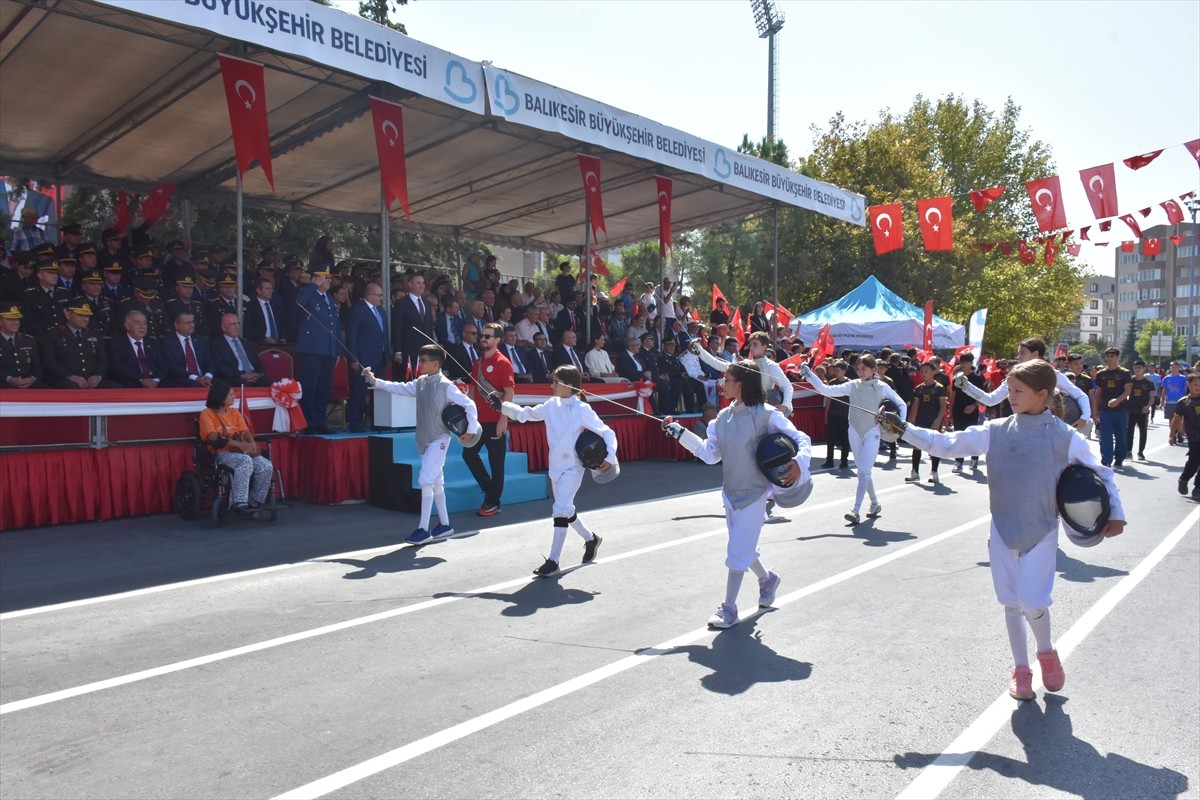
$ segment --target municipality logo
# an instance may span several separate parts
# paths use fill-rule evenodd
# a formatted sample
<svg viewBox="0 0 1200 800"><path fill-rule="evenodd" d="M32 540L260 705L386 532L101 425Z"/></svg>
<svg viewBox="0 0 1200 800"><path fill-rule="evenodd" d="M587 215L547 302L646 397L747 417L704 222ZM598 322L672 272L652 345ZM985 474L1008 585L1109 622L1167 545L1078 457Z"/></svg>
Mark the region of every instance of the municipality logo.
<svg viewBox="0 0 1200 800"><path fill-rule="evenodd" d="M468 105L474 102L478 94L478 88L469 75L464 64L457 60L451 60L447 64L444 89L446 95L460 104Z"/></svg>
<svg viewBox="0 0 1200 800"><path fill-rule="evenodd" d="M714 153L714 172L721 180L728 179L732 173L732 166L727 154L722 148L717 148Z"/></svg>

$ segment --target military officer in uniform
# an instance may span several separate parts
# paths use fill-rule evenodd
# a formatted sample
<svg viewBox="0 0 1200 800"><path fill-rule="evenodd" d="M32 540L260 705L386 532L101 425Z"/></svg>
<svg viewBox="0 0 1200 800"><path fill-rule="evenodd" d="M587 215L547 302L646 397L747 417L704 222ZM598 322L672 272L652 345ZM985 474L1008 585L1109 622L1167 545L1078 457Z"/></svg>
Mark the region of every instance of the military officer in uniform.
<svg viewBox="0 0 1200 800"><path fill-rule="evenodd" d="M212 337L222 334L219 325L219 321L224 314L229 313L237 314L237 282L235 277L231 275L224 275L219 280L217 285L218 295L214 300L210 301L206 308L206 316L216 327L210 326L208 334Z"/></svg>
<svg viewBox="0 0 1200 800"><path fill-rule="evenodd" d="M172 329L168 321L164 303L158 296L156 279L144 276L135 278L133 296L123 299L118 306L117 319L123 320L128 312L132 310L138 310L146 315L150 333L154 336L164 336Z"/></svg>
<svg viewBox="0 0 1200 800"><path fill-rule="evenodd" d="M20 332L22 314L20 306L15 304L8 304L0 309L0 385L4 388L26 388L45 389L50 387L41 381L42 369L35 339Z"/></svg>
<svg viewBox="0 0 1200 800"><path fill-rule="evenodd" d="M93 313L90 328L105 338L110 338L119 334L118 303L103 293L104 280L99 271L93 270L83 274L80 282L83 299L91 306Z"/></svg>
<svg viewBox="0 0 1200 800"><path fill-rule="evenodd" d="M22 309L23 313L22 328L25 332L40 338L41 334L53 329L62 322L62 310L71 297L70 292L58 285L59 264L52 256L41 256L37 262L36 285L26 289L22 296Z"/></svg>
<svg viewBox="0 0 1200 800"><path fill-rule="evenodd" d="M14 303L19 304L23 301L24 292L30 285L29 281L33 274L32 265L26 254L22 253L13 256L14 267L10 269L0 267L0 303L10 304Z"/></svg>
<svg viewBox="0 0 1200 800"><path fill-rule="evenodd" d="M73 296L81 293L79 274L79 263L77 258L73 255L58 256L59 270L58 285L64 288Z"/></svg>
<svg viewBox="0 0 1200 800"><path fill-rule="evenodd" d="M106 270L111 264L124 265L128 261L124 248L124 236L114 228L106 228L101 234L101 245L103 249L97 256L97 263L102 270Z"/></svg>
<svg viewBox="0 0 1200 800"><path fill-rule="evenodd" d="M187 275L195 277L196 269L193 263L187 260L186 255L187 249L185 243L180 240L173 240L167 244L168 257L162 263L162 277L164 285L168 291L181 278Z"/></svg>
<svg viewBox="0 0 1200 800"><path fill-rule="evenodd" d="M92 317L92 308L85 300L79 298L67 304L64 310L65 324L49 332L41 342L41 353L46 383L53 388L73 389L106 388L121 388L119 383L105 378L108 366L106 348L101 336L88 328Z"/></svg>
<svg viewBox="0 0 1200 800"><path fill-rule="evenodd" d="M156 289L162 289L161 271L155 263L153 249L148 246L143 246L133 252L134 266L134 277L135 283L138 278L152 278L156 285Z"/></svg>
<svg viewBox="0 0 1200 800"><path fill-rule="evenodd" d="M204 303L194 297L195 281L191 275L184 275L176 280L174 288L175 296L166 302L165 307L168 319L174 319L177 313L182 310L190 311L194 316L195 330L205 337L211 337L210 329L206 321L207 310Z"/></svg>

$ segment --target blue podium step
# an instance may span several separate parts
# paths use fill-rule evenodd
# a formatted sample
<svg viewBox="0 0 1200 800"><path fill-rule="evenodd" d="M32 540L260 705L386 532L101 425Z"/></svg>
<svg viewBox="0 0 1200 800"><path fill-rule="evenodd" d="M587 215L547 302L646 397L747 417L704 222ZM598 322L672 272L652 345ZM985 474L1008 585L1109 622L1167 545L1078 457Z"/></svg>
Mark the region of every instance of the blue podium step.
<svg viewBox="0 0 1200 800"><path fill-rule="evenodd" d="M420 468L420 460L413 431L393 434L372 435L369 440L369 466L370 470L369 503L410 513L420 513L420 492L417 480ZM462 457L462 446L452 437L443 471L448 511L454 513L477 510L483 501L483 495ZM522 453L507 452L505 459L505 482L501 501L503 505L547 499L547 480L545 474L528 472L528 457ZM488 463L485 452L484 465Z"/></svg>

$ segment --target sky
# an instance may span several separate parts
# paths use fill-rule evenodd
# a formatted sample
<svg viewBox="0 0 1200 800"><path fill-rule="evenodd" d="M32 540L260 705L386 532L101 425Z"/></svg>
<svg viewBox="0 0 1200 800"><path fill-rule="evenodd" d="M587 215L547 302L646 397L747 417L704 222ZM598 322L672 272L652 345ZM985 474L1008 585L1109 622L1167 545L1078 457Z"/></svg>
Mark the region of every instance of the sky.
<svg viewBox="0 0 1200 800"><path fill-rule="evenodd" d="M1157 203L1200 187L1197 163L1180 144L1200 137L1200 2L1194 0L1079 2L903 2L779 0L786 23L777 38L778 90L776 131L794 156L810 152L812 124L824 126L839 110L850 120L875 120L886 107L902 113L918 93L934 99L953 93L998 111L1010 96L1022 110L1019 123L1051 148L1062 183L1068 222L1077 228L1094 221L1077 171L1115 161L1120 212L1154 207L1143 227L1167 222ZM737 147L745 133L755 140L765 137L767 110L767 42L757 37L750 0L412 0L396 14L412 37L456 54L529 76L726 146ZM1115 274L1113 249L1085 245L1081 255L1098 274ZM1120 163L1121 159L1165 147L1158 160L1135 173ZM1118 220L1111 235L1113 242L1133 236ZM343 9L355 11L355 0L334 0ZM893 199L867 197L868 204Z"/></svg>

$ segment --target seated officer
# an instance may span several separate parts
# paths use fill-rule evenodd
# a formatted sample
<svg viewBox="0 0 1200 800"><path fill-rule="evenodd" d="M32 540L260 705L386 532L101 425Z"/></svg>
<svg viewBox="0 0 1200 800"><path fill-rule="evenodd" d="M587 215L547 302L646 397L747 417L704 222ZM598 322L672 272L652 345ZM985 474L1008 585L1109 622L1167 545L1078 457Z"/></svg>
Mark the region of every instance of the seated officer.
<svg viewBox="0 0 1200 800"><path fill-rule="evenodd" d="M121 388L119 384L104 377L108 370L108 363L105 345L101 336L88 328L93 314L91 307L83 298L68 303L63 312L65 323L47 334L41 344L41 354L46 382L53 388L74 389L105 388Z"/></svg>
<svg viewBox="0 0 1200 800"><path fill-rule="evenodd" d="M0 387L22 389L28 388L45 389L50 387L41 381L42 370L35 340L30 336L20 332L22 314L20 306L15 304L8 304L0 310Z"/></svg>

